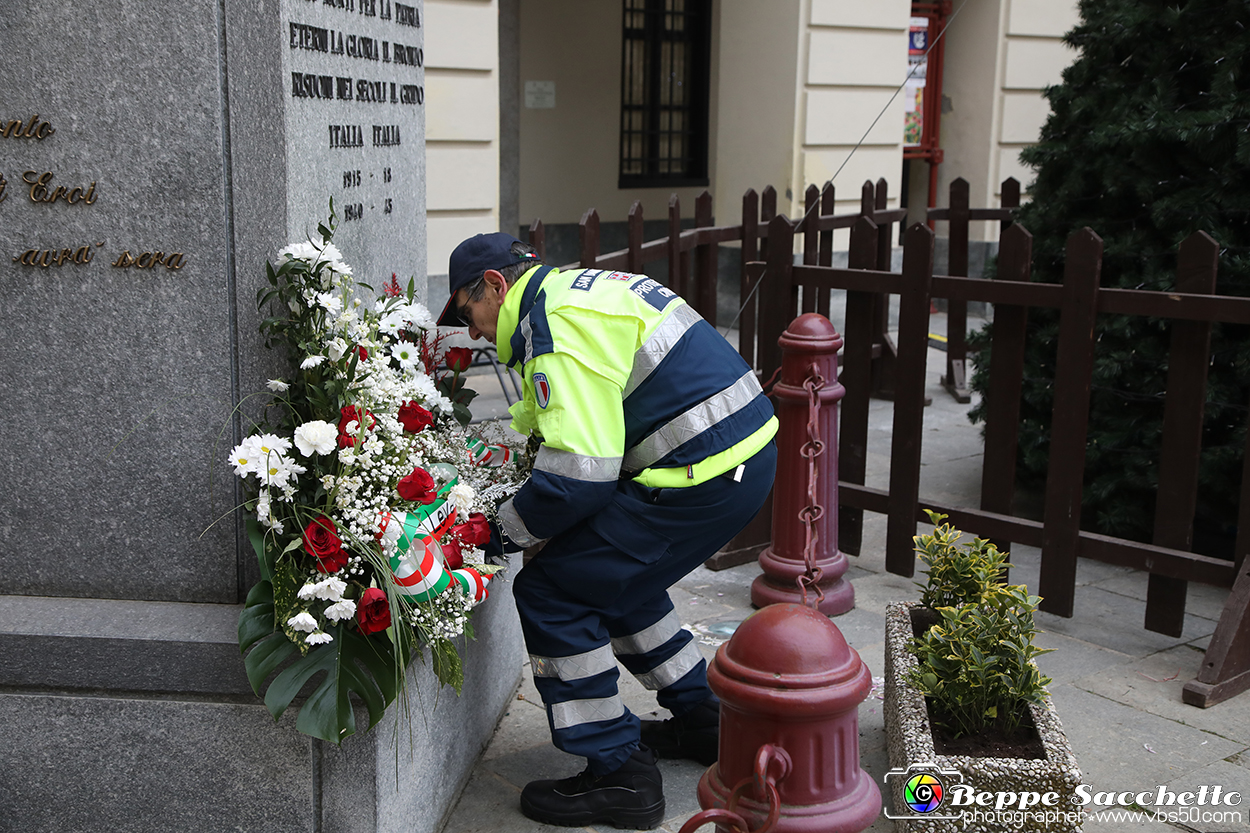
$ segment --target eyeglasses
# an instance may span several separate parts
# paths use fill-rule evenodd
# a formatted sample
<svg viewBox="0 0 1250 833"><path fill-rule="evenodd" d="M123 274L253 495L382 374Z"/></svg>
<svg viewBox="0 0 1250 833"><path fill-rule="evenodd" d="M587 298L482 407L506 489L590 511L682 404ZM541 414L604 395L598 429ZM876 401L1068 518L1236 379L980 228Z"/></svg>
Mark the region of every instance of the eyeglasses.
<svg viewBox="0 0 1250 833"><path fill-rule="evenodd" d="M461 324L466 327L472 326L472 314L467 304L463 306L457 304L455 308L455 313Z"/></svg>

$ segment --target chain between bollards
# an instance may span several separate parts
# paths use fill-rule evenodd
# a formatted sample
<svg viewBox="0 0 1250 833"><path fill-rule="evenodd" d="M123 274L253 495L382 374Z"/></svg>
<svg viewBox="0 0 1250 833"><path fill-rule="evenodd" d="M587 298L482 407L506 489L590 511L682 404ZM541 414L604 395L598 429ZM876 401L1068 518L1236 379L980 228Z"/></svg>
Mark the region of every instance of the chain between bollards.
<svg viewBox="0 0 1250 833"><path fill-rule="evenodd" d="M824 594L819 584L824 573L815 563L814 549L820 537L814 525L824 516L824 509L817 501L818 468L816 459L824 453L825 445L820 437L819 424L821 404L819 391L826 385L816 363L812 363L802 387L808 392L808 418L807 429L808 439L800 449L800 455L808 461L808 504L799 513L798 517L804 523L805 531L804 556L806 571L795 579L801 593L802 604L818 610L824 599ZM808 604L808 588L813 588L817 594L815 604Z"/></svg>
<svg viewBox="0 0 1250 833"><path fill-rule="evenodd" d="M782 748L773 744L764 744L757 750L753 774L741 780L734 788L725 807L704 810L691 817L680 829L679 833L690 833L709 823L729 826L734 833L770 833L780 820L781 801L776 783L789 775L793 765L789 754ZM753 787L756 795L767 797L768 816L759 828L752 832L746 819L736 811L738 803L748 787Z"/></svg>

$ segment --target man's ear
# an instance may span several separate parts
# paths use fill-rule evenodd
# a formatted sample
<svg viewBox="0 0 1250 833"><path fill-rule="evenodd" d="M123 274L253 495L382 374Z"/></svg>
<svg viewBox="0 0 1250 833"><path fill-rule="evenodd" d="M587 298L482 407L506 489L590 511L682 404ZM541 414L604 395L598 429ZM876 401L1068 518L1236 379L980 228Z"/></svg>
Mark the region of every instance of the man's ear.
<svg viewBox="0 0 1250 833"><path fill-rule="evenodd" d="M508 286L507 280L502 273L496 270L486 270L483 275L487 285L495 289L501 302L505 297Z"/></svg>

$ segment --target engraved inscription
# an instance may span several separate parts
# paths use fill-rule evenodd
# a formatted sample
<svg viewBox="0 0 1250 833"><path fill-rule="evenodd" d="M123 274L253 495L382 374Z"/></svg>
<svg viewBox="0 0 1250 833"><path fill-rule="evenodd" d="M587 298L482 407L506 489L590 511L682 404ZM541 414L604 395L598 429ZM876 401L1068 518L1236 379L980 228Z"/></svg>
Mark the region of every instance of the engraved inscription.
<svg viewBox="0 0 1250 833"><path fill-rule="evenodd" d="M397 42L391 46L394 58L394 63L419 67L423 67L423 48L407 46Z"/></svg>
<svg viewBox="0 0 1250 833"><path fill-rule="evenodd" d="M359 187L361 184L361 173L358 169L354 171L345 171L343 174L343 188Z"/></svg>
<svg viewBox="0 0 1250 833"><path fill-rule="evenodd" d="M52 203L62 199L69 204L81 204L90 205L94 203L96 199L95 190L96 182L92 181L86 189L79 187L68 189L63 186L57 186L54 190L49 187L54 174L50 171L39 174L35 171L26 171L23 175L23 181L30 186L29 197L32 202Z"/></svg>
<svg viewBox="0 0 1250 833"><path fill-rule="evenodd" d="M7 187L7 180L1 172L0 174L0 203L3 203L7 197L5 192Z"/></svg>
<svg viewBox="0 0 1250 833"><path fill-rule="evenodd" d="M322 52L329 52L330 46L330 31L324 28L290 22L290 48L295 49L303 49Z"/></svg>
<svg viewBox="0 0 1250 833"><path fill-rule="evenodd" d="M382 147L399 146L401 142L400 130L398 125L373 125L373 147Z"/></svg>
<svg viewBox="0 0 1250 833"><path fill-rule="evenodd" d="M59 249L28 249L20 255L12 257L13 262L28 266L46 268L53 266L60 266L66 263L86 264L91 262L95 254L90 245L83 245L76 248L67 247ZM97 248L104 243L96 243Z"/></svg>
<svg viewBox="0 0 1250 833"><path fill-rule="evenodd" d="M329 125L330 148L352 148L364 146L363 131L359 125Z"/></svg>
<svg viewBox="0 0 1250 833"><path fill-rule="evenodd" d="M35 114L24 123L20 120L11 120L7 122L0 121L0 138L25 139L31 139L42 140L54 134L56 130L48 122L40 120L39 115Z"/></svg>
<svg viewBox="0 0 1250 833"><path fill-rule="evenodd" d="M296 98L309 98L330 99L334 98L334 80L332 76L308 73L292 72L292 96Z"/></svg>
<svg viewBox="0 0 1250 833"><path fill-rule="evenodd" d="M420 28L419 9L399 3L395 3L395 20L396 24L410 26L416 28Z"/></svg>
<svg viewBox="0 0 1250 833"><path fill-rule="evenodd" d="M344 206L344 221L354 221L362 219L363 215L363 204L357 203Z"/></svg>
<svg viewBox="0 0 1250 833"><path fill-rule="evenodd" d="M185 255L181 252L145 251L136 257L131 255L130 250L125 250L111 265L118 268L152 269L162 265L171 271L181 269L186 263Z"/></svg>

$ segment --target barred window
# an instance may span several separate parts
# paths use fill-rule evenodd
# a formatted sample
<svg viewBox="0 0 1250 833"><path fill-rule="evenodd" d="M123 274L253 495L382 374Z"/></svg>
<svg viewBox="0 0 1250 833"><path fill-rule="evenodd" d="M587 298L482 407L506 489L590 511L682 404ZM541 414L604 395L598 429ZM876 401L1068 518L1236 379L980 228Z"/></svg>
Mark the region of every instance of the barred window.
<svg viewBox="0 0 1250 833"><path fill-rule="evenodd" d="M624 0L619 188L634 187L696 185L707 185L709 75L710 67L711 0Z"/></svg>

